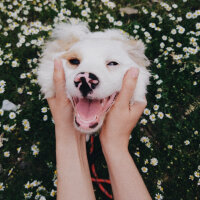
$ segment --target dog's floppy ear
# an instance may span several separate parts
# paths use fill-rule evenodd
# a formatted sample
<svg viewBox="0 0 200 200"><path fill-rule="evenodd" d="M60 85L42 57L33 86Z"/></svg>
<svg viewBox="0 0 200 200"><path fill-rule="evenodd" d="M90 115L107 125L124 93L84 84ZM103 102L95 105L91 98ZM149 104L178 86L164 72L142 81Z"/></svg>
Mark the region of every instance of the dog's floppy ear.
<svg viewBox="0 0 200 200"><path fill-rule="evenodd" d="M76 42L82 39L83 38L90 32L88 28L86 23L81 22L77 24L65 23L61 23L56 25L52 32L52 35L50 39L46 44L45 46L44 55L47 53L51 52L54 53L63 51L67 50Z"/></svg>
<svg viewBox="0 0 200 200"><path fill-rule="evenodd" d="M144 43L140 40L138 40L130 39L130 36L124 32L121 31L117 29L109 29L104 31L106 37L114 40L118 40L124 42L127 50L131 58L132 59L140 66L146 67L150 65L150 61L148 59L145 55L145 47Z"/></svg>
<svg viewBox="0 0 200 200"><path fill-rule="evenodd" d="M57 25L56 25L52 33L52 37L55 41L55 39L59 40L68 41L75 39L73 38L80 39L84 37L84 36L90 32L86 23L82 22L81 22L77 24L65 23L61 23Z"/></svg>
<svg viewBox="0 0 200 200"><path fill-rule="evenodd" d="M55 26L55 27L52 32L52 35L49 41L44 45L43 50L42 56L40 60L38 71L38 82L41 87L41 91L45 96L45 98L49 98L54 96L55 94L55 89L53 81L53 77L54 65L53 60L56 58L60 57L63 52L67 51L74 43L82 39L83 38L90 32L86 24L81 22L81 23L76 24L70 23L61 23Z"/></svg>
<svg viewBox="0 0 200 200"><path fill-rule="evenodd" d="M150 61L148 59L145 55L145 47L144 43L140 40L136 40L132 39L127 41L126 40L127 50L131 58L132 59L140 66L146 67L150 65Z"/></svg>

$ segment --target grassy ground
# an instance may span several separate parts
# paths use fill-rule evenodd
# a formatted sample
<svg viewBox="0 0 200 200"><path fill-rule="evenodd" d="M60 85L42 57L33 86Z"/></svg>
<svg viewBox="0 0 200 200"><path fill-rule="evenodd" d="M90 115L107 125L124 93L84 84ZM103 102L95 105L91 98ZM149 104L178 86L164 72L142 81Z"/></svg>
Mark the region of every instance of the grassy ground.
<svg viewBox="0 0 200 200"><path fill-rule="evenodd" d="M36 0L31 1L13 0L1 0L0 5L0 108L4 100L8 100L18 106L14 110L3 107L0 112L0 199L6 200L37 199L55 199L56 183L54 127L49 109L46 102L41 96L37 82L36 72L43 44L48 39L55 24L66 21L71 18L87 21L92 31L96 31L114 27L124 30L136 39L141 39L146 45L146 55L151 61L150 70L152 74L151 83L149 87L147 96L148 104L137 126L134 130L130 142L130 151L147 186L153 199L182 200L197 200L200 196L200 155L199 151L200 133L199 115L200 111L200 92L199 87L200 83L199 46L200 25L199 21L200 11L200 3L194 0L160 1L149 1L145 0L139 1L117 0L112 2L107 0L98 1L96 0L58 1ZM107 167L101 151L98 135L95 139L95 146L94 153L89 159L90 164L94 163L99 177L108 178ZM97 199L108 199L99 189L98 185L94 184ZM103 184L106 189L111 193L110 185Z"/></svg>

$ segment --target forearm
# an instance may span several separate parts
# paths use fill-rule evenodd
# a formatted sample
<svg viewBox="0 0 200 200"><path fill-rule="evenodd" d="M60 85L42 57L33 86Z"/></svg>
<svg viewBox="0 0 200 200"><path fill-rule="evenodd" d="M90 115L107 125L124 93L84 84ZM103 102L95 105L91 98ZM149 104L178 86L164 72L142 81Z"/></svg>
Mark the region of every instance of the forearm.
<svg viewBox="0 0 200 200"><path fill-rule="evenodd" d="M58 181L57 200L70 200L72 199L77 200L81 199L86 200L95 200L89 169L86 152L86 148L85 137L84 135L78 135L75 133L66 134L64 131L56 129L56 157L57 167Z"/></svg>
<svg viewBox="0 0 200 200"><path fill-rule="evenodd" d="M112 187L115 200L150 200L151 198L143 181L141 176L138 171L136 166L131 156L126 148L120 149L115 148L111 148L107 149L103 148L103 150L108 167Z"/></svg>

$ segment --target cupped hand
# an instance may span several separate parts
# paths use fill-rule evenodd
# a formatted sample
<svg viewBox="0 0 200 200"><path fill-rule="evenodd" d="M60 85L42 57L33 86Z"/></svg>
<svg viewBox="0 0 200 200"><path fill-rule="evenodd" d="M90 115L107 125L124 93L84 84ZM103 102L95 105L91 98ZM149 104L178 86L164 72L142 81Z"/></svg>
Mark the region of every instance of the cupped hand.
<svg viewBox="0 0 200 200"><path fill-rule="evenodd" d="M132 97L134 90L136 86L139 70L135 68L132 68L125 74L124 78L122 88L118 96L117 96L115 104L113 105L111 109L108 113L104 122L100 135L100 140L103 148L108 148L106 147L118 149L122 147L123 148L128 149L129 138L131 133L133 129L136 125L143 111L147 104L146 99L145 102L134 102L133 104L129 104Z"/></svg>
<svg viewBox="0 0 200 200"><path fill-rule="evenodd" d="M65 131L70 130L74 130L73 121L73 109L72 105L70 101L67 97L66 90L66 84L64 71L61 60L55 60L54 63L54 72L53 77L55 89L55 96L47 99L54 121L56 129L62 130Z"/></svg>

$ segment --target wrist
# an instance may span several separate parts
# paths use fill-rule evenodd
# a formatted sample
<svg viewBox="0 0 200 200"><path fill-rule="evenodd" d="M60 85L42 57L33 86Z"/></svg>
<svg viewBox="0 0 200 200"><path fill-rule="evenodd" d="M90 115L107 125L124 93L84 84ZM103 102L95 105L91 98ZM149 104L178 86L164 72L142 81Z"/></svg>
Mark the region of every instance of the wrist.
<svg viewBox="0 0 200 200"><path fill-rule="evenodd" d="M102 151L104 155L106 158L113 157L118 157L120 155L125 155L129 154L128 145L111 141L110 142L106 141L106 143L104 140L104 143L101 139L100 142L101 140Z"/></svg>
<svg viewBox="0 0 200 200"><path fill-rule="evenodd" d="M103 152L109 152L113 153L120 152L118 153L123 152L128 152L128 144L127 140L123 137L124 138L119 138L118 136L110 138L105 137L101 135L100 136L100 140Z"/></svg>
<svg viewBox="0 0 200 200"><path fill-rule="evenodd" d="M75 133L73 133L73 136L65 135L64 137L56 136L56 156L58 161L60 157L62 161L63 157L63 156L67 158L67 157L74 158L79 158L79 161L84 161L82 160L87 159L86 150L86 136L81 134L82 135L79 135Z"/></svg>
<svg viewBox="0 0 200 200"><path fill-rule="evenodd" d="M129 157L130 157L130 152L129 154L128 148L102 148L103 153L106 161L108 165L113 164L119 165L122 164L121 162Z"/></svg>
<svg viewBox="0 0 200 200"><path fill-rule="evenodd" d="M75 143L79 145L84 145L86 140L86 135L84 134L82 134L78 131L72 127L72 128L67 127L55 126L55 132L56 142L63 143L66 145L67 144L71 144L69 143L73 144Z"/></svg>

